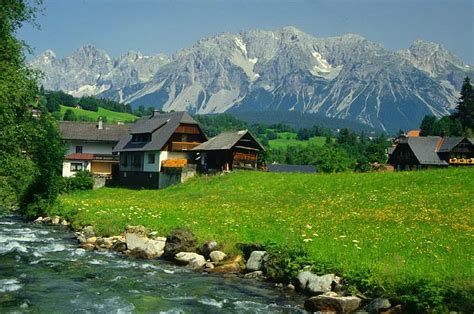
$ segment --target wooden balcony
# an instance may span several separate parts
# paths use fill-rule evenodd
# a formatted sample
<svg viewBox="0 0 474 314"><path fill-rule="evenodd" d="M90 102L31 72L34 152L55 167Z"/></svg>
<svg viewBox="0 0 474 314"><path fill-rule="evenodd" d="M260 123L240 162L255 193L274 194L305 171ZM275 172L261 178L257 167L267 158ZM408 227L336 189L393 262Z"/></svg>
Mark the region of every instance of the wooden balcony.
<svg viewBox="0 0 474 314"><path fill-rule="evenodd" d="M191 149L201 144L202 143L196 142L177 142L173 141L175 142L171 142L171 151L186 151Z"/></svg>

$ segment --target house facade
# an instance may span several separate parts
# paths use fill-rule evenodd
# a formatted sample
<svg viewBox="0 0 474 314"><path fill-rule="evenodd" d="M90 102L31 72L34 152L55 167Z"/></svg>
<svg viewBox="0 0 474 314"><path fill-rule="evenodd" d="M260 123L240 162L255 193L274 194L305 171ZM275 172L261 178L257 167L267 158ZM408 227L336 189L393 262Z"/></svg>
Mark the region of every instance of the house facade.
<svg viewBox="0 0 474 314"><path fill-rule="evenodd" d="M62 174L66 177L74 176L77 171L86 170L92 172L94 176L110 177L115 167L118 168L119 160L119 156L113 153L113 149L122 137L128 133L129 126L124 124L107 124L100 121L96 122L61 121L59 124L61 134L67 149L63 164Z"/></svg>
<svg viewBox="0 0 474 314"><path fill-rule="evenodd" d="M257 170L259 156L266 150L247 129L233 132L224 132L210 139L206 142L194 148L191 150L199 154L197 158L199 160L198 164L199 170L203 172L214 171L229 171L237 169L242 169Z"/></svg>
<svg viewBox="0 0 474 314"><path fill-rule="evenodd" d="M413 170L434 167L441 167L465 165L474 165L474 139L463 137L449 137L427 136L425 137L410 137L400 138L398 143L389 154L388 163L394 167L396 171L407 170Z"/></svg>
<svg viewBox="0 0 474 314"><path fill-rule="evenodd" d="M168 185L182 180L187 170L195 169L195 153L191 149L206 141L206 137L196 121L186 112L163 113L155 112L151 116L138 120L116 146L114 152L120 154L118 184L126 186L141 187L162 188Z"/></svg>

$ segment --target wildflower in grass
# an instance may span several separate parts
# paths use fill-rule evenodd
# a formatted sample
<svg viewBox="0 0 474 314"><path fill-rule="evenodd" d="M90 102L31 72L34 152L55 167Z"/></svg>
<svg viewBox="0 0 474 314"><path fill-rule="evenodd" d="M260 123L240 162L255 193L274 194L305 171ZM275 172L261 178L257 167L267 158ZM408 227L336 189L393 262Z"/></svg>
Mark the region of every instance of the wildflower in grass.
<svg viewBox="0 0 474 314"><path fill-rule="evenodd" d="M307 229L312 229L312 226L308 224L306 226Z"/></svg>
<svg viewBox="0 0 474 314"><path fill-rule="evenodd" d="M356 244L361 243L357 240L352 240L352 242Z"/></svg>
<svg viewBox="0 0 474 314"><path fill-rule="evenodd" d="M313 240L310 238L307 238L303 239L303 242L308 243L306 242L310 242Z"/></svg>
<svg viewBox="0 0 474 314"><path fill-rule="evenodd" d="M340 235L339 238L346 238L346 235Z"/></svg>

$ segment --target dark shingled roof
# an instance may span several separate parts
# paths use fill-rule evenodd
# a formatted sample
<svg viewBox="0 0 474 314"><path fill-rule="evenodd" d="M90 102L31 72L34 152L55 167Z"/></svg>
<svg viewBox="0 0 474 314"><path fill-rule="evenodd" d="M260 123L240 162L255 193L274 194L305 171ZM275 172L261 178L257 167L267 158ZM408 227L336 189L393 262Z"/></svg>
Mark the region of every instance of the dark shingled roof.
<svg viewBox="0 0 474 314"><path fill-rule="evenodd" d="M114 152L135 151L140 151L161 150L164 145L165 145L176 129L181 123L199 125L187 112L175 112L173 113L155 113L154 115L143 118L136 121L131 130L130 133L123 137L114 149ZM133 133L134 134L142 134L144 133L151 133L151 141L142 143L131 143Z"/></svg>
<svg viewBox="0 0 474 314"><path fill-rule="evenodd" d="M440 159L436 151L437 144L441 139L441 137L435 136L428 136L426 137L413 137L405 138L401 139L400 144L407 143L420 163L420 164L431 165L448 165L445 161Z"/></svg>
<svg viewBox="0 0 474 314"><path fill-rule="evenodd" d="M290 172L311 173L316 173L317 171L315 166L309 165L299 165L279 164L271 164L267 166L268 172Z"/></svg>
<svg viewBox="0 0 474 314"><path fill-rule="evenodd" d="M263 146L254 138L248 130L242 130L240 131L232 131L224 132L210 139L206 142L199 145L193 148L192 150L197 151L205 151L222 150L226 150L230 149L243 137L248 134L257 144L261 150L265 150Z"/></svg>
<svg viewBox="0 0 474 314"><path fill-rule="evenodd" d="M441 146L437 151L442 153L445 152L449 152L456 146L465 138L463 137L444 137Z"/></svg>
<svg viewBox="0 0 474 314"><path fill-rule="evenodd" d="M98 129L97 123L93 122L65 121L59 122L59 127L63 140L91 141L116 142L119 142L120 138L127 134L130 127L130 125L124 124L111 124L103 123L103 129Z"/></svg>

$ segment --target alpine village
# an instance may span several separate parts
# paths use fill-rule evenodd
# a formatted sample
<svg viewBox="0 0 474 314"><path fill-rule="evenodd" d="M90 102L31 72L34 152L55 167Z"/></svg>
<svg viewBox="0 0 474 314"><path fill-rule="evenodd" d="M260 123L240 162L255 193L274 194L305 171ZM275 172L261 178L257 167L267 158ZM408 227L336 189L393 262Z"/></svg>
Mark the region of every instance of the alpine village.
<svg viewBox="0 0 474 314"><path fill-rule="evenodd" d="M323 94L330 88L317 85L342 80L347 70L358 71L350 59L339 60L334 46L362 59L360 51L385 49L355 34L317 39L292 26L272 31L259 30L222 34L200 40L172 56L146 56L132 51L116 60L90 44L79 49L73 56L60 59L50 49L35 59L26 58L28 48L17 32L36 21L42 2L15 0L1 4L0 102L0 312L11 313L291 313L474 313L474 96L471 67L437 44L414 42L418 50L407 58L407 52L385 52L381 67L393 74L407 71L419 88L414 92L391 89L406 78L393 79L374 96L351 90L347 96L340 96L349 86L337 87L337 97L327 95L312 110L303 86L296 96L277 96L313 78L314 92ZM356 97L373 99L381 113L388 94L407 103L393 103L398 113L386 111L375 118L370 111L349 117L359 106ZM277 62L265 69L277 57L294 67L272 92L264 75L288 69ZM449 58L449 72L440 84L428 69L440 69L440 57ZM231 99L229 95L243 74L250 83ZM346 106L348 99L354 101L344 114L331 114L332 107ZM232 88L215 91L223 74ZM299 67L308 46L311 68ZM265 60L271 45L279 45L275 56ZM379 66L376 58L366 64L367 68ZM204 85L206 75L215 76L209 86ZM446 101L446 110L437 108L439 99ZM363 92L380 88L374 85L365 86ZM417 63L423 52L431 57ZM453 93L443 98L440 91ZM430 68L427 62L438 62Z"/></svg>

